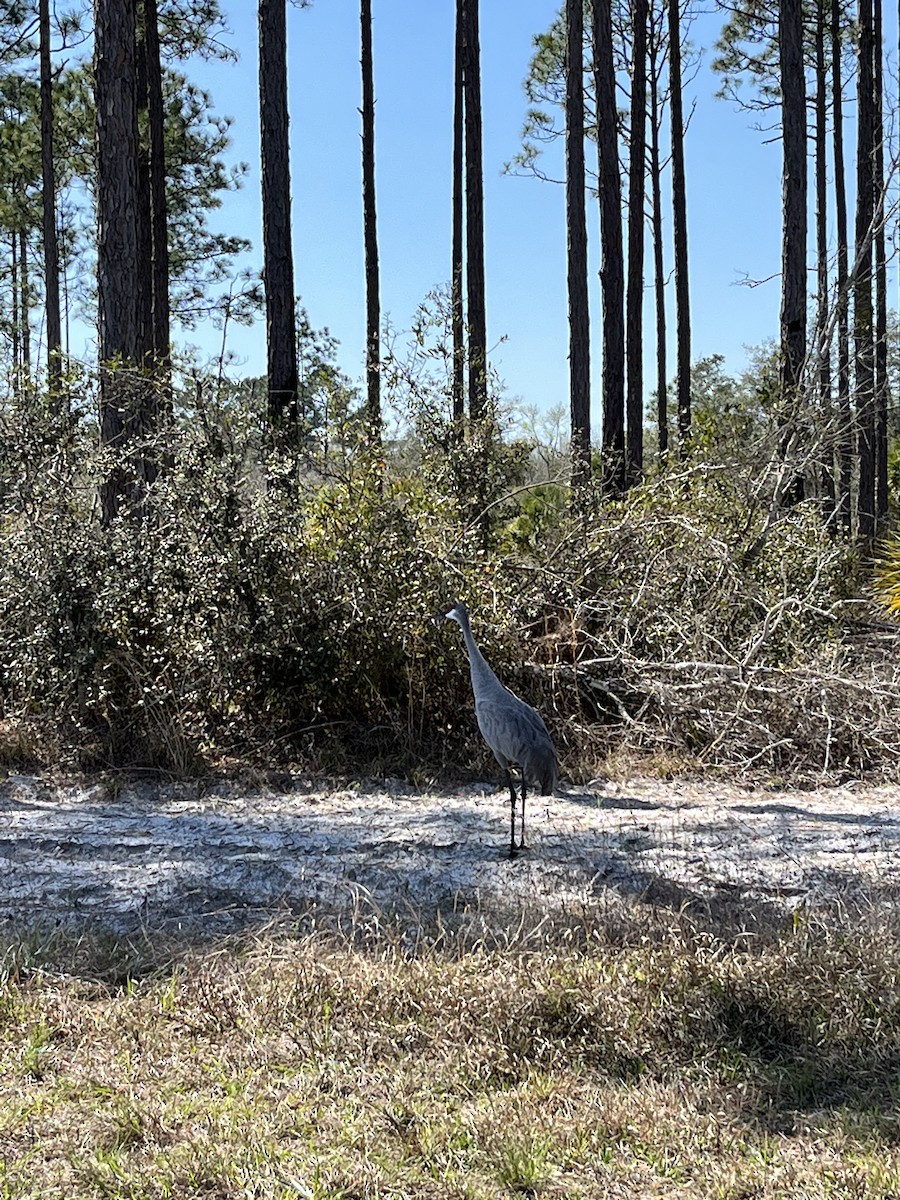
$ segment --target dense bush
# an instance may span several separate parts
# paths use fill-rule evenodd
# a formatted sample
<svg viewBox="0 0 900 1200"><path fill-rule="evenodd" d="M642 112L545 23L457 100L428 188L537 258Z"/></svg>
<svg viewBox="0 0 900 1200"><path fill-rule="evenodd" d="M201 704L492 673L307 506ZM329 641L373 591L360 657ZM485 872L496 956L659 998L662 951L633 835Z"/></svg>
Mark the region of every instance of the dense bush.
<svg viewBox="0 0 900 1200"><path fill-rule="evenodd" d="M429 491L420 472L394 478L364 466L327 477L310 460L269 459L269 483L260 479L250 426L224 439L201 423L175 430L168 439L168 465L140 521L123 520L101 531L92 497L105 466L85 442L44 460L30 496L6 489L2 525L4 548L0 569L0 691L6 716L55 716L97 761L143 762L183 769L199 757L279 748L288 757L325 743L345 759L400 754L424 743L429 756L437 755L447 712L463 701L467 675L459 650L445 663L446 636L434 618L453 592L469 592L483 557L480 528L463 529L452 500ZM7 443L8 458L22 452Z"/></svg>
<svg viewBox="0 0 900 1200"><path fill-rule="evenodd" d="M742 474L698 459L692 469L659 474L621 500L597 500L590 514L570 514L566 489L543 472L529 478L528 443L500 441L486 426L471 443L438 422L393 446L383 464L356 448L346 429L327 446L267 452L251 405L180 413L166 436L164 468L141 517L99 528L96 487L108 468L83 420L61 441L36 419L0 450L0 695L9 755L65 756L86 768L108 763L190 770L232 757L305 762L325 770L487 767L489 760L474 728L466 659L456 628L436 618L455 595L469 602L477 635L494 667L518 692L543 705L570 773L589 770L611 750L650 751L668 761L851 771L895 762L895 680L845 636L858 564L846 545L827 533L815 504L781 508ZM477 508L464 463L469 452L486 461ZM872 688L859 687L865 670L875 671Z"/></svg>

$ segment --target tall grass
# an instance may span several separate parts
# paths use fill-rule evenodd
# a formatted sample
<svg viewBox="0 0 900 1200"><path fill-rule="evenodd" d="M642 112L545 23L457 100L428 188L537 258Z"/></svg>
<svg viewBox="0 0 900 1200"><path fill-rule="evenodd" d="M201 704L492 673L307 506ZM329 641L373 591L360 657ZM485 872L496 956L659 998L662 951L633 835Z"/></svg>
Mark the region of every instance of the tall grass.
<svg viewBox="0 0 900 1200"><path fill-rule="evenodd" d="M317 1196L501 1196L876 1197L885 1200L900 1186L897 1068L900 1054L900 939L893 919L805 920L748 935L700 932L683 919L636 916L614 930L573 928L550 935L523 928L518 941L490 942L466 932L421 935L415 952L387 926L343 938L260 935L216 947L55 941L6 944L1 998L0 1183L10 1197Z"/></svg>

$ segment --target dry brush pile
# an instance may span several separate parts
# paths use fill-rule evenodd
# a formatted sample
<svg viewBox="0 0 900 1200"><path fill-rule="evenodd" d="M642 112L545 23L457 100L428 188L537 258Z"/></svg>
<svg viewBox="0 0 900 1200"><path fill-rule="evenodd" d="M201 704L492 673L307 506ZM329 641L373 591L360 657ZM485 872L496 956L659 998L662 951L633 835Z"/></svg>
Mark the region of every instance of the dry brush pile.
<svg viewBox="0 0 900 1200"><path fill-rule="evenodd" d="M539 568L537 589L557 600L555 626L532 668L552 695L561 725L586 744L652 753L660 764L737 768L772 773L847 777L872 771L893 775L900 760L900 630L876 603L850 545L828 532L814 503L752 518L728 502L728 483L721 476L693 474L689 500L669 484L648 487L559 546L554 561ZM563 718L574 709L574 726Z"/></svg>

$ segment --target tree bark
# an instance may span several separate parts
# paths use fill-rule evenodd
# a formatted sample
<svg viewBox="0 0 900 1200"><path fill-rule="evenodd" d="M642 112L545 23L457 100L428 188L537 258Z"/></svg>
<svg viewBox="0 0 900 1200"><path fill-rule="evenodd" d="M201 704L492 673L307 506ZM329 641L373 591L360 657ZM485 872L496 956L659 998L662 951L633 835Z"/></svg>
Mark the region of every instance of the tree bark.
<svg viewBox="0 0 900 1200"><path fill-rule="evenodd" d="M643 468L643 324L644 216L646 163L647 28L648 14L647 0L633 0L632 8L633 28L631 116L629 170L628 241L628 286L626 304L627 395L626 400L627 434L627 485L632 485L640 479Z"/></svg>
<svg viewBox="0 0 900 1200"><path fill-rule="evenodd" d="M683 459L688 454L692 420L691 389L691 342L687 226L686 184L684 157L684 126L682 86L680 0L669 0L670 117L671 121L672 158L673 231L675 274L677 370L676 389L680 455Z"/></svg>
<svg viewBox="0 0 900 1200"><path fill-rule="evenodd" d="M817 0L815 32L815 166L817 285L816 342L818 361L817 379L818 409L826 431L823 451L820 462L821 478L821 496L826 519L831 526L834 522L836 502L834 464L835 442L831 432L834 428L831 391L831 361L829 340L827 334L829 298L828 291L829 271L828 267L827 190L827 81L825 43L825 0Z"/></svg>
<svg viewBox="0 0 900 1200"><path fill-rule="evenodd" d="M138 270L142 285L139 290L140 351L138 360L142 368L151 371L153 362L152 295L153 266L152 259L152 211L149 144L147 139L148 69L143 0L138 0L136 7L135 89L138 118L138 142L137 175L138 200L136 210L138 253Z"/></svg>
<svg viewBox="0 0 900 1200"><path fill-rule="evenodd" d="M619 167L615 71L614 67L610 0L595 0L593 7L592 36L597 130L601 248L601 292L603 316L603 363L602 367L603 423L603 488L615 496L625 489L625 431L624 408L625 353L624 342L624 279L621 189Z"/></svg>
<svg viewBox="0 0 900 1200"><path fill-rule="evenodd" d="M264 282L266 308L268 412L270 425L283 427L286 421L297 422L298 376L291 214L287 86L286 30L286 0L259 0L259 73L261 141Z"/></svg>
<svg viewBox="0 0 900 1200"><path fill-rule="evenodd" d="M160 54L157 0L144 0L144 41L146 56L151 230L152 286L151 317L151 342L155 368L161 389L168 397L171 369L168 228L168 212L166 188L165 122L162 67Z"/></svg>
<svg viewBox="0 0 900 1200"><path fill-rule="evenodd" d="M875 341L874 364L875 427L876 521L883 519L888 511L888 421L889 401L887 325L887 280L885 235L883 77L883 33L882 0L873 0L873 41L874 177L875 230L874 241L875 271Z"/></svg>
<svg viewBox="0 0 900 1200"><path fill-rule="evenodd" d="M463 248L464 226L463 222L464 186L464 80L465 16L463 0L456 0L453 131L451 287L451 316L453 357L452 380L452 411L454 422L461 426L465 411L465 327L463 297Z"/></svg>
<svg viewBox="0 0 900 1200"><path fill-rule="evenodd" d="M857 451L859 470L857 501L857 533L865 549L871 549L876 531L876 494L874 359L872 286L872 224L874 213L874 40L872 0L860 0L859 9L857 156L857 195L855 241L856 267L853 286L855 383L857 420Z"/></svg>
<svg viewBox="0 0 900 1200"><path fill-rule="evenodd" d="M11 340L13 393L18 397L21 393L22 375L20 345L20 318L19 285L20 276L18 261L18 233L14 228L10 234L11 309Z"/></svg>
<svg viewBox="0 0 900 1200"><path fill-rule="evenodd" d="M567 270L570 364L571 472L574 503L578 506L591 479L590 423L590 338L588 282L588 254L585 201L584 97L583 74L584 13L583 0L566 0L566 199L567 221Z"/></svg>
<svg viewBox="0 0 900 1200"><path fill-rule="evenodd" d="M362 139L366 306L367 435L371 447L379 447L381 443L380 356L380 299L375 177L375 110L373 69L371 0L361 0Z"/></svg>
<svg viewBox="0 0 900 1200"><path fill-rule="evenodd" d="M48 385L51 396L56 403L62 403L62 348L58 244L56 224L56 191L53 140L54 126L50 42L49 0L40 0L38 6L42 191L42 217L48 368Z"/></svg>
<svg viewBox="0 0 900 1200"><path fill-rule="evenodd" d="M782 184L783 200L782 257L782 286L780 316L780 378L782 401L786 408L784 443L786 451L792 435L797 436L801 418L803 365L806 347L807 161L806 152L806 107L803 50L802 0L784 0L779 7L779 53L783 156ZM785 497L792 501L802 500L804 492L803 475L798 472L792 475Z"/></svg>
<svg viewBox="0 0 900 1200"><path fill-rule="evenodd" d="M30 311L30 288L27 249L27 235L23 224L18 231L19 245L20 293L21 315L21 354L23 382L28 383L31 370Z"/></svg>
<svg viewBox="0 0 900 1200"><path fill-rule="evenodd" d="M852 522L852 497L853 438L850 394L850 370L848 284L848 224L844 160L841 43L841 13L840 0L831 0L830 35L833 123L833 144L835 211L837 247L836 301L837 309L837 364L839 491L837 506L841 526L846 534L850 535Z"/></svg>
<svg viewBox="0 0 900 1200"><path fill-rule="evenodd" d="M657 418L659 458L662 463L668 453L669 443L667 392L666 310L661 185L661 157L660 136L661 114L659 97L660 47L655 25L651 25L650 50L650 164L652 203L652 220L657 359Z"/></svg>
<svg viewBox="0 0 900 1200"><path fill-rule="evenodd" d="M469 416L477 421L487 415L487 353L484 240L482 124L479 30L479 0L463 0L465 19L465 50L464 75L466 208L467 284L469 339Z"/></svg>
<svg viewBox="0 0 900 1200"><path fill-rule="evenodd" d="M94 66L97 146L98 272L98 331L100 370L100 436L102 445L118 452L117 460L100 490L102 521L108 525L119 513L127 500L139 511L146 489L156 478L156 462L147 444L152 414L143 406L147 396L137 369L142 352L140 291L147 283L139 274L137 207L138 203L138 134L136 84L136 0L95 0ZM127 465L121 452L126 443L137 442Z"/></svg>

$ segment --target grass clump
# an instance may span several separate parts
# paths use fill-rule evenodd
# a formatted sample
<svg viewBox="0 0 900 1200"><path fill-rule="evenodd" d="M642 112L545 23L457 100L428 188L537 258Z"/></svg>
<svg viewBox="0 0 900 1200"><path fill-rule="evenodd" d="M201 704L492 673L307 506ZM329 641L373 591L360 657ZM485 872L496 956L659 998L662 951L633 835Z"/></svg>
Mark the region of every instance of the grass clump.
<svg viewBox="0 0 900 1200"><path fill-rule="evenodd" d="M84 939L66 968L66 946L7 976L2 992L0 1115L0 1186L9 1197L380 1196L496 1198L509 1196L866 1197L885 1199L900 1186L900 1125L896 1116L900 1038L900 939L893 925L832 922L742 936L701 934L677 917L663 927L636 916L624 936L596 929L535 944L490 945L461 933L411 955L389 930L365 944L323 935L296 940L268 935L218 947L120 946L120 964L106 945L94 959Z"/></svg>

